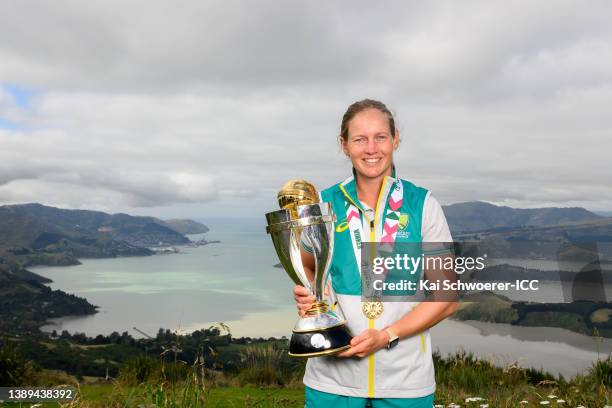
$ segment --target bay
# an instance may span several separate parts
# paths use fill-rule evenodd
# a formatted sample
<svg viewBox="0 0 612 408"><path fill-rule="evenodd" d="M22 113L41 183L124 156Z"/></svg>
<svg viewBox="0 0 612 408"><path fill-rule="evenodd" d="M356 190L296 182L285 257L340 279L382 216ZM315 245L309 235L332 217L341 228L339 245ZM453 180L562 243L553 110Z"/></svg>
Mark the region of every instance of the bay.
<svg viewBox="0 0 612 408"><path fill-rule="evenodd" d="M98 314L82 317L66 317L52 320L42 329L85 333L91 336L127 331L136 338L142 336L134 327L152 336L161 328L182 332L187 332L222 322L230 326L233 336L268 337L288 336L297 316L291 292L293 284L282 269L273 267L278 261L269 237L265 233L265 220L261 219L216 219L202 220L212 229L205 235L208 240L222 241L195 248L181 247L181 253L148 257L105 259L84 259L82 265L66 267L44 267L32 268L35 272L53 279L51 287L84 297L100 308ZM446 320L432 329L433 347L443 354L453 353L461 348L502 366L516 362L522 366L540 368L569 377L591 366L596 359L607 357L612 350L612 339L597 339L557 328L525 327L477 322L463 322Z"/></svg>
<svg viewBox="0 0 612 408"><path fill-rule="evenodd" d="M198 247L180 247L182 253L144 257L105 259L82 259L82 265L63 267L38 267L31 270L53 280L50 287L85 297L91 303L100 307L99 313L89 316L54 319L42 329L77 331L92 335L126 331L138 336L133 326L153 336L160 327L175 330L191 330L220 322L245 322L248 315L257 318L262 312L271 313L294 311L291 291L293 284L282 269L273 267L278 261L270 240L266 235L263 221L247 219L217 219L204 221L211 229L205 238L222 242ZM271 331L269 335L278 335L281 331ZM191 236L195 240L203 236Z"/></svg>

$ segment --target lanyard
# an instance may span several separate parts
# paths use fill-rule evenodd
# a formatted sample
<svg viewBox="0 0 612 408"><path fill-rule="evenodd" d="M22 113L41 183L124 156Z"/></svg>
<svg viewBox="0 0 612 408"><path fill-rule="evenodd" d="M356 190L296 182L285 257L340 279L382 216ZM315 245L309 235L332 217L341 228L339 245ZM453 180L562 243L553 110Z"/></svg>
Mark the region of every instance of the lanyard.
<svg viewBox="0 0 612 408"><path fill-rule="evenodd" d="M403 187L401 181L387 176L383 181L375 210L374 218L370 219L363 208L355 201L347 191L345 187L347 184L353 181L353 176L341 183L340 188L344 194L345 202L346 219L349 227L354 254L360 276L361 274L361 252L362 242L367 239L368 242L376 242L380 243L380 251L386 253L392 253L397 233L400 215L400 211L403 201ZM382 224L382 228L376 227ZM364 234L367 230L369 235Z"/></svg>

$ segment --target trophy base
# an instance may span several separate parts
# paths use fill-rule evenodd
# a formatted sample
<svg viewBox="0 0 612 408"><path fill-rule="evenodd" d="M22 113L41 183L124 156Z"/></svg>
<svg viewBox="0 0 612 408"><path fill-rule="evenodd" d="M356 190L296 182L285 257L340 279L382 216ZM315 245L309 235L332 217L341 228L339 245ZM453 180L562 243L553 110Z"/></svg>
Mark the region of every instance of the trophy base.
<svg viewBox="0 0 612 408"><path fill-rule="evenodd" d="M345 324L339 324L332 327L328 327L306 331L294 331L290 341L289 352L289 356L296 357L315 357L335 354L347 349L350 347L350 341L352 337L348 329Z"/></svg>

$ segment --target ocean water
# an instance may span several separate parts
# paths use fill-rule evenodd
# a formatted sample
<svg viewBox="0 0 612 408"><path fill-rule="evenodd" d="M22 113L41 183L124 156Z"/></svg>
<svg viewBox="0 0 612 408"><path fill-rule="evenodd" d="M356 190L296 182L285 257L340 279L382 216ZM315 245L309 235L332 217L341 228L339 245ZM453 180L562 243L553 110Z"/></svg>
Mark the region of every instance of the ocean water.
<svg viewBox="0 0 612 408"><path fill-rule="evenodd" d="M273 267L278 261L269 237L265 234L265 219L218 219L202 220L211 228L206 239L222 241L197 248L181 248L181 253L148 257L82 260L82 265L66 267L39 267L32 270L52 279L51 287L84 297L99 307L99 314L82 317L66 317L52 320L43 330L65 330L93 335L127 331L135 337L142 337L136 328L152 336L161 328L184 331L206 328L220 322L228 324L235 336L267 337L289 336L297 315L292 296L293 284L282 269ZM461 322L446 320L432 329L433 347L446 355L462 348L501 365L517 362L524 366L541 367L553 372L570 376L587 368L598 358L605 357L612 351L612 341L607 339L599 340L562 329L514 326L476 322Z"/></svg>
<svg viewBox="0 0 612 408"><path fill-rule="evenodd" d="M164 255L110 259L84 259L82 265L66 267L40 267L33 270L52 279L51 287L84 297L101 309L93 316L57 319L54 329L84 332L91 335L127 331L137 335L133 326L152 335L161 327L176 330L190 330L211 325L217 322L250 322L263 314L295 313L291 291L293 286L283 269L273 267L278 261L269 237L265 234L265 220L216 219L205 221L211 230L206 236L208 240L220 240L221 242L195 248L181 247L181 253ZM273 335L286 334L285 325L275 330L273 325L249 328L241 326L236 334ZM191 236L195 240L202 236Z"/></svg>

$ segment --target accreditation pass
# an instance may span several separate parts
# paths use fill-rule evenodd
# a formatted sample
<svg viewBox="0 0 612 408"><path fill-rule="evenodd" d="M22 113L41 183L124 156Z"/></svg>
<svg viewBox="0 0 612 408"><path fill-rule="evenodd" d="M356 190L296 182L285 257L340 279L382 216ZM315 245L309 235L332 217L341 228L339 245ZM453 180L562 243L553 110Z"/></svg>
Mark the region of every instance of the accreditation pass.
<svg viewBox="0 0 612 408"><path fill-rule="evenodd" d="M54 388L26 387L0 387L0 403L5 402L66 402L74 400L77 394L76 389L68 387Z"/></svg>

